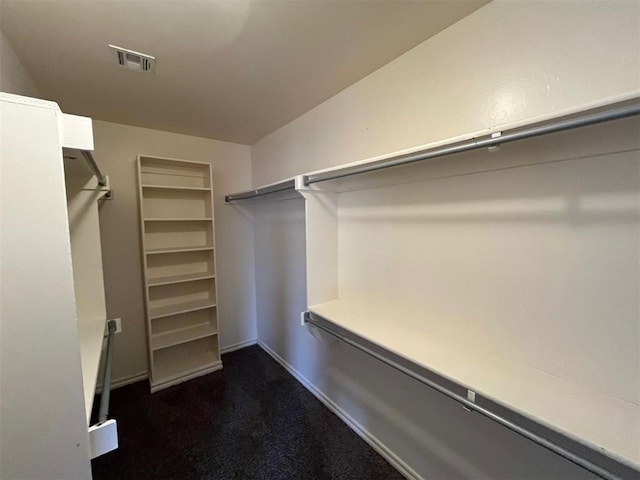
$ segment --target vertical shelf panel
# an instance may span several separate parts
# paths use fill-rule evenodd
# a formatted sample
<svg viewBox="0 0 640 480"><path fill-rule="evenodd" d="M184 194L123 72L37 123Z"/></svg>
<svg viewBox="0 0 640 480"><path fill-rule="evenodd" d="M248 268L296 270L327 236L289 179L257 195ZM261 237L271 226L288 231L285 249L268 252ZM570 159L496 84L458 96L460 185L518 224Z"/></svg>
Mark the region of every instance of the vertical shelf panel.
<svg viewBox="0 0 640 480"><path fill-rule="evenodd" d="M148 348L151 388L153 392L222 368L219 351L216 293L213 205L211 166L205 163L145 156L138 156L138 175L141 240L141 253L144 274Z"/></svg>

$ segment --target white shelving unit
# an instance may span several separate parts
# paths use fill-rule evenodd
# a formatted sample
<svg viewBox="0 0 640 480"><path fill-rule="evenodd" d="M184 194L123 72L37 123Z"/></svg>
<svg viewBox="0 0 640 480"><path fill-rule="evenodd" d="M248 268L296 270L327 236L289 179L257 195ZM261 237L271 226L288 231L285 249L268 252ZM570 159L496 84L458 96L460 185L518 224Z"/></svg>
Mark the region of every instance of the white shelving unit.
<svg viewBox="0 0 640 480"><path fill-rule="evenodd" d="M351 332L521 414L637 468L640 464L640 379L637 294L639 286L638 245L640 203L638 119L628 119L502 147L501 152L478 152L440 161L321 183L300 191L306 199L308 310Z"/></svg>
<svg viewBox="0 0 640 480"><path fill-rule="evenodd" d="M143 259L151 389L152 393L180 382L223 368L219 352L216 287L212 178L210 164L140 155L138 159L138 167L142 255Z"/></svg>
<svg viewBox="0 0 640 480"><path fill-rule="evenodd" d="M305 199L307 296L308 310L328 324L452 383L458 388L531 421L563 439L565 448L595 454L594 462L620 469L640 470L640 350L638 292L640 288L640 191L639 120L635 116L482 149L472 147L464 152L373 171L369 166L414 155L418 149L302 175L295 179L295 190ZM228 201L256 202L290 198L293 188L287 181L227 196ZM459 142L476 142L475 135L420 147L419 151L443 150ZM312 324L309 329L316 335L327 335ZM623 109L638 102L634 99L621 103ZM588 116L597 110L574 113ZM315 184L307 179L323 177Z"/></svg>
<svg viewBox="0 0 640 480"><path fill-rule="evenodd" d="M2 405L11 413L3 416L0 442L3 446L1 476L9 478L91 478L90 459L118 447L116 420L112 419L93 425L89 424L96 386L105 330L106 314L102 268L98 205L109 189L99 185L83 156L94 148L91 118L63 114L55 102L0 93L2 184L2 239L1 246L2 300L0 304L3 375L1 379Z"/></svg>

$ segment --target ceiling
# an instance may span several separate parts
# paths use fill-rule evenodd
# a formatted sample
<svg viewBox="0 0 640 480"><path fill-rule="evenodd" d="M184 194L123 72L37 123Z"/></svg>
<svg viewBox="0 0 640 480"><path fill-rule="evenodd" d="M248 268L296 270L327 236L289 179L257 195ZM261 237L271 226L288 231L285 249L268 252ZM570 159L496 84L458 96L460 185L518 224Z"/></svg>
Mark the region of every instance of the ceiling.
<svg viewBox="0 0 640 480"><path fill-rule="evenodd" d="M247 144L252 144L483 5L488 0L384 0L288 0L126 0L0 0L0 27L45 97L57 101L65 112L90 116L97 119ZM128 71L116 64L116 55L107 45L112 44L156 56L156 73L152 75Z"/></svg>

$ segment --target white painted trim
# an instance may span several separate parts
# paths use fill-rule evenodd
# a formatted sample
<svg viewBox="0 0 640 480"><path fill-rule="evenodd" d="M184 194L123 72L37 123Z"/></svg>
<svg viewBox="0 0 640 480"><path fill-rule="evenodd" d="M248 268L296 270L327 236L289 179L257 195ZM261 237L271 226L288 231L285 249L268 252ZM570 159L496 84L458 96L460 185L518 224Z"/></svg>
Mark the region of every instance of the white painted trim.
<svg viewBox="0 0 640 480"><path fill-rule="evenodd" d="M131 384L148 379L148 371L144 371L133 375L118 378L112 381L110 388L112 390ZM102 384L99 384L96 388L96 394L101 393L102 391Z"/></svg>
<svg viewBox="0 0 640 480"><path fill-rule="evenodd" d="M94 141L93 134L92 119L88 117L66 114L63 113L60 119L61 129L61 145L65 148L84 150L94 150Z"/></svg>
<svg viewBox="0 0 640 480"><path fill-rule="evenodd" d="M401 459L390 449L369 431L352 418L349 414L309 381L299 372L263 342L259 340L257 342L260 347L281 365L331 411L335 414L362 439L384 458L400 473L409 480L426 480L421 476Z"/></svg>
<svg viewBox="0 0 640 480"><path fill-rule="evenodd" d="M221 361L217 361L216 363L209 367L202 369L196 370L191 373L174 377L168 380L155 383L151 382L151 386L150 388L151 394L170 387L214 372L219 370L223 368L223 365Z"/></svg>
<svg viewBox="0 0 640 480"><path fill-rule="evenodd" d="M90 426L88 430L89 436L91 455L91 459L95 458L118 448L118 438L117 423L115 419L110 419L103 423Z"/></svg>
<svg viewBox="0 0 640 480"><path fill-rule="evenodd" d="M115 389L134 383L148 379L149 375L148 371L144 371L133 375L118 378L111 382L111 390ZM220 349L220 354L229 353L246 347L254 345L257 343L257 338L252 339L232 344L224 347ZM96 389L96 393L101 393L103 385L99 384Z"/></svg>
<svg viewBox="0 0 640 480"><path fill-rule="evenodd" d="M258 342L257 338L244 341L225 346L220 349L220 355L231 352L250 346L254 345Z"/></svg>
<svg viewBox="0 0 640 480"><path fill-rule="evenodd" d="M61 110L57 103L47 100L31 97L19 95L12 94L4 92L0 92L0 101L13 103L52 110L53 110L61 114Z"/></svg>

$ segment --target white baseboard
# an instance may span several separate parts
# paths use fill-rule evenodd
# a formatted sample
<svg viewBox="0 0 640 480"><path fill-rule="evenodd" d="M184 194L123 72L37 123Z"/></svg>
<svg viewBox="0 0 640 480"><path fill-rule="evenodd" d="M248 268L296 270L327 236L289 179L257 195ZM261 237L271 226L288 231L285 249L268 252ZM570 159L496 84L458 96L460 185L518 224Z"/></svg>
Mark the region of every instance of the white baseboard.
<svg viewBox="0 0 640 480"><path fill-rule="evenodd" d="M148 379L148 372L146 371L132 375L119 378L111 381L111 390L144 380ZM226 346L220 349L220 354L228 353L243 348L257 344L257 339L255 338L246 341L240 342ZM96 388L96 393L101 393L102 389L102 385L98 384Z"/></svg>
<svg viewBox="0 0 640 480"><path fill-rule="evenodd" d="M244 348L250 346L254 345L258 342L256 338L244 341L222 347L220 350L220 355Z"/></svg>
<svg viewBox="0 0 640 480"><path fill-rule="evenodd" d="M148 379L148 372L146 371L144 372L140 372L136 374L128 376L117 378L119 379L112 380L110 388L112 390L134 383L144 380ZM102 385L98 384L96 387L96 394L101 393L102 391Z"/></svg>
<svg viewBox="0 0 640 480"><path fill-rule="evenodd" d="M356 421L343 409L310 382L299 372L263 342L258 339L257 344L275 360L280 364L331 411L335 414L361 438L366 442L393 466L400 473L408 479L413 480L425 480L418 473L409 466L376 437Z"/></svg>

